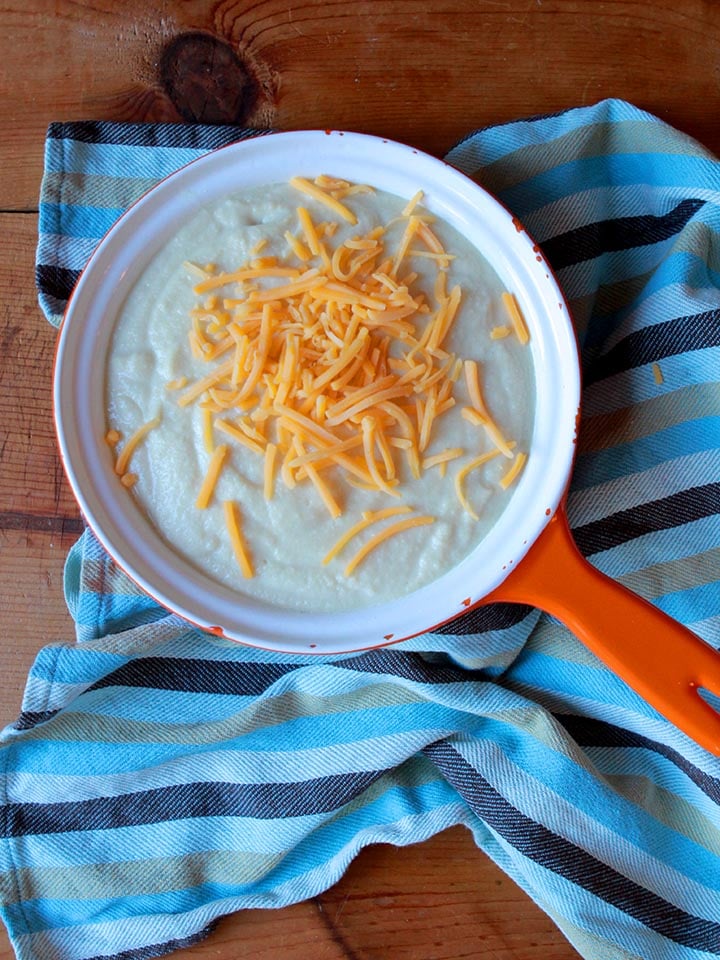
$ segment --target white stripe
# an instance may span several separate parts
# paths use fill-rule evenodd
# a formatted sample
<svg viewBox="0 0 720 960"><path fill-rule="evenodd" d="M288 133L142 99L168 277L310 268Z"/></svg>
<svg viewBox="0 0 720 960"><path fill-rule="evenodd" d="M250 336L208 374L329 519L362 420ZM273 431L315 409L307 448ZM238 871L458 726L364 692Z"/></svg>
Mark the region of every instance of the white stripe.
<svg viewBox="0 0 720 960"><path fill-rule="evenodd" d="M650 362L602 379L584 388L582 412L585 418L622 410L631 411L637 404L691 385L715 382L720 356L720 347L715 346L664 357L658 361L663 375L663 383L657 383Z"/></svg>
<svg viewBox="0 0 720 960"><path fill-rule="evenodd" d="M689 629L711 645L716 648L720 647L720 616L713 616L706 619L692 622L687 625Z"/></svg>
<svg viewBox="0 0 720 960"><path fill-rule="evenodd" d="M36 260L39 265L55 266L71 270L83 270L100 240L96 238L81 238L49 233L42 233L39 237Z"/></svg>
<svg viewBox="0 0 720 960"><path fill-rule="evenodd" d="M677 317L689 316L720 308L720 289L713 287L693 288L691 293L685 284L670 284L657 290L650 296L645 299L625 317L615 330L603 340L603 355L608 353L616 344L628 336L642 329L647 329Z"/></svg>
<svg viewBox="0 0 720 960"><path fill-rule="evenodd" d="M447 736L454 731L452 727L428 727L412 731L309 749L295 749L284 751L245 750L234 745L231 749L192 753L154 766L125 773L91 776L42 773L9 772L6 776L8 801L12 803L54 803L60 798L72 797L72 803L200 782L212 783L221 782L233 784L302 783L310 779L373 771L378 764L391 768L400 765L429 743Z"/></svg>
<svg viewBox="0 0 720 960"><path fill-rule="evenodd" d="M698 482L706 482L708 478L720 476L720 449L699 452L661 463L646 471L636 473L570 493L568 501L568 513L572 526L580 526L612 515L618 512L679 493L693 486Z"/></svg>
<svg viewBox="0 0 720 960"><path fill-rule="evenodd" d="M623 186L603 186L577 192L563 197L529 213L522 220L528 231L539 243L575 229L605 220L646 215L662 216L690 196L714 204L720 204L720 193L716 190L678 186L644 187L634 184Z"/></svg>

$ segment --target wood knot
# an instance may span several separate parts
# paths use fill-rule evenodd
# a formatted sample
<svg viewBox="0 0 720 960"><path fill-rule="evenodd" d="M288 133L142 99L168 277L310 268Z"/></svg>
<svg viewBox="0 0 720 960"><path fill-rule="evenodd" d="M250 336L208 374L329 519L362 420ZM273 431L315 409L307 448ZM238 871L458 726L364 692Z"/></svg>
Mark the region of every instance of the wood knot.
<svg viewBox="0 0 720 960"><path fill-rule="evenodd" d="M160 82L179 114L187 121L214 124L240 124L253 112L258 96L258 84L253 74L230 44L212 35L198 32L189 32L175 37L163 50L159 63Z"/></svg>

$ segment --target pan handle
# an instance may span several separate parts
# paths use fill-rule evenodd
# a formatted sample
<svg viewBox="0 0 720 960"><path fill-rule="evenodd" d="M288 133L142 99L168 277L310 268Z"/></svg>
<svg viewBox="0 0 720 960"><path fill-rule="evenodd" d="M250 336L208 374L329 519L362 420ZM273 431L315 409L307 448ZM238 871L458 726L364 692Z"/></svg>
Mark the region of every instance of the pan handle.
<svg viewBox="0 0 720 960"><path fill-rule="evenodd" d="M701 687L720 697L720 655L694 634L651 604L596 569L580 553L572 537L564 509L559 508L520 564L483 602L503 601L531 604L558 618L603 661L664 716L711 753L720 756L720 714L698 694Z"/></svg>

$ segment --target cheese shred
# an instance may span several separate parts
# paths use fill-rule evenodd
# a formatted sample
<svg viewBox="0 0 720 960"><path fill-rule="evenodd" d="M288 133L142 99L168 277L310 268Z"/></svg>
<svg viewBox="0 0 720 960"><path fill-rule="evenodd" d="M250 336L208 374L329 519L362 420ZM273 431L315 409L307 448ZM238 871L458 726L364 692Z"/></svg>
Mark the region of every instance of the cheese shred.
<svg viewBox="0 0 720 960"><path fill-rule="evenodd" d="M368 554L386 540L406 530L416 527L427 525L436 522L433 516L421 515L398 521L380 531L376 534L362 546L347 564L344 571L344 576L349 577Z"/></svg>
<svg viewBox="0 0 720 960"><path fill-rule="evenodd" d="M503 489L507 489L519 475L523 468L527 459L527 455L521 451L514 458L509 469L499 480L500 485Z"/></svg>
<svg viewBox="0 0 720 960"><path fill-rule="evenodd" d="M506 291L502 296L503 302L511 321L513 329L517 337L521 344L526 345L529 341L530 337L526 323L514 294Z"/></svg>
<svg viewBox="0 0 720 960"><path fill-rule="evenodd" d="M242 533L238 505L232 501L223 501L223 508L226 526L230 537L232 549L243 576L247 579L254 578L254 571Z"/></svg>
<svg viewBox="0 0 720 960"><path fill-rule="evenodd" d="M211 457L205 478L198 494L195 505L197 509L206 509L211 501L218 479L229 449L227 445L221 444L216 447Z"/></svg>
<svg viewBox="0 0 720 960"><path fill-rule="evenodd" d="M126 473L131 457L138 446L150 431L155 428L160 424L160 417L156 417L139 427L126 442L122 450L115 463L115 473L120 476Z"/></svg>
<svg viewBox="0 0 720 960"><path fill-rule="evenodd" d="M500 454L500 450L496 448L473 459L464 465L458 472L455 477L455 488L457 497L464 510L475 520L479 520L479 516L472 506L467 498L464 488L464 482L469 473L479 468Z"/></svg>

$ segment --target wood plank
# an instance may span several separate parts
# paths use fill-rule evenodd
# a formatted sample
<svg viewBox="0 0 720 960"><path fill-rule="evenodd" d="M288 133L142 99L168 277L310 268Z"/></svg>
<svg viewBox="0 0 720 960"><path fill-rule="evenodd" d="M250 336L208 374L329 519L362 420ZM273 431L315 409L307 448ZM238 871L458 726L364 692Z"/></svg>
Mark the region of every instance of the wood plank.
<svg viewBox="0 0 720 960"><path fill-rule="evenodd" d="M2 696L0 700L0 726L13 722L19 713L28 671L40 647L54 642L72 642L75 636L73 623L66 606L63 594L63 573L66 554L78 536L74 533L21 529L0 529L0 625L0 675L2 679Z"/></svg>
<svg viewBox="0 0 720 960"><path fill-rule="evenodd" d="M720 53L720 22L715 5L704 0L657 0L652 4L622 0L589 5L585 0L511 0L498 4L469 0L398 0L392 3L266 0L259 4L194 0L170 5L164 0L131 3L8 0L3 6L4 78L14 78L12 95L0 98L4 167L0 190L0 210L30 209L37 204L44 132L51 119L179 120L182 116L163 87L162 50L182 33L204 31L229 43L258 89L258 96L238 111L245 122L281 128L326 127L353 129L398 138L439 155L477 126L593 102L608 96L623 97L651 110L720 153L720 85L716 82ZM27 37L32 37L32 69L27 69Z"/></svg>
<svg viewBox="0 0 720 960"><path fill-rule="evenodd" d="M548 917L536 909L528 911L525 902L526 894L477 848L468 829L457 827L441 833L422 844L402 849L383 844L364 850L337 885L318 898L319 905L343 942L351 946L353 954L371 960L417 960L441 960L465 957L491 957L495 960L566 960L578 956ZM522 913L522 926L512 920ZM398 923L400 916L406 916L405 924Z"/></svg>
<svg viewBox="0 0 720 960"><path fill-rule="evenodd" d="M56 332L44 318L37 304L33 280L34 251L37 235L37 216L30 214L0 215L0 229L5 242L0 248L0 351L0 422L3 426L0 442L0 598L0 674L3 678L3 696L0 702L0 724L12 723L19 711L27 673L38 649L47 642L74 640L74 627L63 598L62 580L65 557L80 528L79 512L63 474L55 440L51 399L52 367Z"/></svg>
<svg viewBox="0 0 720 960"><path fill-rule="evenodd" d="M0 228L4 241L0 249L0 341L0 422L4 427L0 442L0 518L9 512L28 518L25 526L41 529L57 525L57 518L78 518L78 510L65 478L58 454L52 414L52 371L57 332L44 318L38 305L33 279L35 246L37 241L37 217L33 214L0 216Z"/></svg>

